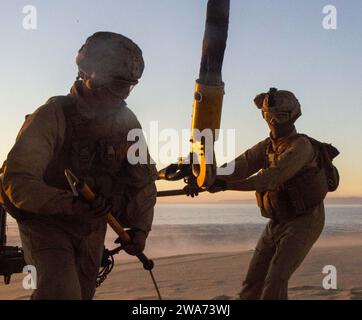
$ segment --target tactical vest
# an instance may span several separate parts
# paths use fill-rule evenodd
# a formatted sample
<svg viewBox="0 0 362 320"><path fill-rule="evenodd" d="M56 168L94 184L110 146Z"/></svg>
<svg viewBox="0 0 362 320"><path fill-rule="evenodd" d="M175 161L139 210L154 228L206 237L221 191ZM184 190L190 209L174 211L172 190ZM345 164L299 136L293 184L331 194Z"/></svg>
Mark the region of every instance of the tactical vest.
<svg viewBox="0 0 362 320"><path fill-rule="evenodd" d="M280 186L275 190L262 193L256 192L257 202L263 216L278 221L286 221L305 214L309 212L323 201L329 189L325 169L321 161L321 156L319 151L309 137L304 135L296 134L287 140L284 146L274 151L271 140L266 149L265 168L278 164L278 156L285 151L292 142L302 136L307 137L311 142L315 151L315 161L314 165L310 163L304 167L294 176Z"/></svg>
<svg viewBox="0 0 362 320"><path fill-rule="evenodd" d="M83 178L88 185L97 193L101 193L108 197L112 196L113 204L116 212L121 212L125 205L123 197L125 187L124 184L124 178L122 175L124 163L129 145L127 141L127 136L115 134L113 136L109 134L112 130L113 121L95 123L95 120L86 118L79 113L76 107L77 103L76 99L70 96L57 96L48 100L48 103L54 102L61 106L64 113L66 124L64 143L56 148L53 158L48 165L43 178L45 183L50 186L63 190L70 191L70 187L65 177L64 173L65 169L70 169L79 177ZM22 220L33 217L35 213L25 212L14 207L2 192L5 207L10 214L17 220ZM101 125L108 126L108 130Z"/></svg>
<svg viewBox="0 0 362 320"><path fill-rule="evenodd" d="M70 96L54 98L62 105L66 121L66 129L64 142L59 152L56 152L54 158L48 166L44 176L45 183L60 189L69 190L69 186L64 175L64 170L68 168L72 170L76 175L83 178L86 182L96 193L100 192L108 196L121 191L123 183L122 172L129 144L126 136L121 136L117 134L110 135L111 128L113 124L109 121L102 123L94 124L95 120L85 118L77 111L75 99ZM103 124L109 130L104 130Z"/></svg>

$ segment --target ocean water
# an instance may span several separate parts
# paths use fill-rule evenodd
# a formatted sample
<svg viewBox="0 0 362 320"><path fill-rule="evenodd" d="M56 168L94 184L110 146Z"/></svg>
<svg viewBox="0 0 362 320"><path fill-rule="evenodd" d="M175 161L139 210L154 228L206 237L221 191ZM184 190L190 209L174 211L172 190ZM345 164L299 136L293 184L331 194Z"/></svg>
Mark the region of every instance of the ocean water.
<svg viewBox="0 0 362 320"><path fill-rule="evenodd" d="M158 204L156 208L153 229L149 238L148 251L157 256L169 255L173 253L178 254L184 254L204 252L211 252L241 251L253 249L268 220L261 216L259 210L256 205L232 204ZM321 244L331 244L331 238L338 238L339 243L351 241L347 237L355 236L359 237L362 246L362 206L331 205L326 207L326 220L325 227L320 239Z"/></svg>
<svg viewBox="0 0 362 320"><path fill-rule="evenodd" d="M257 224L265 224L268 220L261 216L258 208L253 204L163 204L158 204L155 209L154 225L199 225L210 224L215 225ZM325 207L326 213L326 226L332 229L350 231L362 231L362 205L329 205Z"/></svg>
<svg viewBox="0 0 362 320"><path fill-rule="evenodd" d="M146 252L154 257L211 252L241 251L253 249L268 220L262 217L256 205L250 204L156 204L153 227L147 243ZM348 241L348 237L352 236L359 237L362 246L362 205L355 205L328 205L326 209L326 224L320 240L322 244L329 243L332 237ZM8 243L16 245L20 244L15 221L8 219ZM109 230L106 239L106 247L114 247L115 234Z"/></svg>

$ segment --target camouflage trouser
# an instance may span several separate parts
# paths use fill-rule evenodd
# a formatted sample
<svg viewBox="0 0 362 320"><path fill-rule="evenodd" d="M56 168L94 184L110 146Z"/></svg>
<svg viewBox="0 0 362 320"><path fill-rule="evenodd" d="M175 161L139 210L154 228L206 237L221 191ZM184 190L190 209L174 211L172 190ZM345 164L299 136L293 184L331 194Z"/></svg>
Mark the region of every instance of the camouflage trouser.
<svg viewBox="0 0 362 320"><path fill-rule="evenodd" d="M36 300L51 299L92 299L94 295L95 291L96 280L100 265L103 252L104 241L106 229L106 223L100 223L99 227L87 236L72 235L53 225L53 226L37 220L30 220L18 224L26 262L28 264L36 267L37 275L37 288L33 293L31 298Z"/></svg>
<svg viewBox="0 0 362 320"><path fill-rule="evenodd" d="M245 300L273 299L288 299L288 282L290 278L295 271L301 264L313 245L319 237L324 227L325 214L323 203L311 213L297 218L291 221L283 223L277 223L270 221L266 227L258 243L251 261L249 267L240 295L240 299Z"/></svg>

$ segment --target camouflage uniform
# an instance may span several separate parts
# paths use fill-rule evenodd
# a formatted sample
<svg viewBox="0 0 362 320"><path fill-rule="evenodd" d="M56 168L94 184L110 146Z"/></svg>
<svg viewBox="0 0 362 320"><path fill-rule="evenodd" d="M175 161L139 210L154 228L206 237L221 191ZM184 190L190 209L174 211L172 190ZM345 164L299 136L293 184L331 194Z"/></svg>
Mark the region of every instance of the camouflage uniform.
<svg viewBox="0 0 362 320"><path fill-rule="evenodd" d="M325 186L327 182L319 163L319 152L312 144L310 138L304 135L297 134L294 124L295 120L301 115L300 104L293 94L288 91L282 91L272 88L269 92L258 95L254 101L262 113L271 131L270 137L262 141L235 159L235 170L233 175L222 177L216 185L216 192L223 190L256 191L257 201L263 216L270 219L257 245L246 276L240 296L241 299L288 299L288 282L293 273L300 265L323 230L325 214L323 200L327 191Z"/></svg>
<svg viewBox="0 0 362 320"><path fill-rule="evenodd" d="M65 139L67 125L63 107L55 97L28 116L7 159L4 173L3 188L8 198L13 205L24 212L25 218L18 221L23 248L27 263L36 266L38 274L38 288L34 292L32 299L91 299L95 291L95 283L101 261L106 228L106 218L92 219L72 214L73 195L66 183L64 174L61 178L65 188L52 187L52 181L46 184L48 168L61 157L62 145ZM108 197L112 197L116 191L114 212L120 212L118 219L126 227L137 228L147 233L151 230L153 215L153 208L156 201L156 189L154 181L158 175L154 164L130 165L127 160L124 145L129 130L141 127L136 117L123 101L113 108L101 108L102 112L86 103L83 99L80 90L80 83L76 82L71 91L71 96L76 102L75 108L82 117L89 119L87 131L97 141L105 137L114 141L119 139L119 147L113 170L120 173L122 185L110 187L108 176L92 177L99 180L88 183ZM29 213L28 220L25 213Z"/></svg>
<svg viewBox="0 0 362 320"><path fill-rule="evenodd" d="M291 214L289 220L285 214L281 217L268 198L268 190L274 190L294 176L304 168L317 166L317 157L311 143L306 137L298 136L295 129L289 136L275 140L269 138L259 143L240 156L235 161L235 172L224 179L230 182L253 176L248 180L255 190L264 194L264 205L261 209L263 217L271 218L257 245L240 295L241 299L287 299L288 280L301 263L321 233L324 225L324 207L323 202L299 217Z"/></svg>

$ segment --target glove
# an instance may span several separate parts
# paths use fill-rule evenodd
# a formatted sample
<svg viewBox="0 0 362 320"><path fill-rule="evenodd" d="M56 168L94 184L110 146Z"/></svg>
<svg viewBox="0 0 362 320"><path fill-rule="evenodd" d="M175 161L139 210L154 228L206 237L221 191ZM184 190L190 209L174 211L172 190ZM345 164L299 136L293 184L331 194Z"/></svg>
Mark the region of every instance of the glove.
<svg viewBox="0 0 362 320"><path fill-rule="evenodd" d="M89 202L86 201L81 198L76 198L73 202L72 209L73 213L82 215L87 218L91 218L98 219L103 217L112 211L112 200L105 198L102 194L98 194L93 201Z"/></svg>
<svg viewBox="0 0 362 320"><path fill-rule="evenodd" d="M194 197L199 195L199 187L197 185L193 185L193 184L191 185L186 185L183 189L185 193L189 198L190 195L193 199Z"/></svg>
<svg viewBox="0 0 362 320"><path fill-rule="evenodd" d="M115 243L120 243L125 251L127 253L130 255L135 256L143 252L145 248L145 245L147 236L145 232L139 229L135 228L126 231L129 235L132 241L128 243L124 243L120 238L115 239Z"/></svg>
<svg viewBox="0 0 362 320"><path fill-rule="evenodd" d="M215 193L227 190L227 182L223 180L219 179L216 179L214 183L206 190L211 193Z"/></svg>

